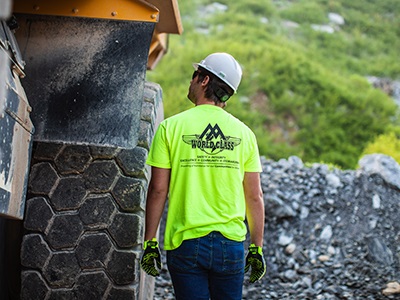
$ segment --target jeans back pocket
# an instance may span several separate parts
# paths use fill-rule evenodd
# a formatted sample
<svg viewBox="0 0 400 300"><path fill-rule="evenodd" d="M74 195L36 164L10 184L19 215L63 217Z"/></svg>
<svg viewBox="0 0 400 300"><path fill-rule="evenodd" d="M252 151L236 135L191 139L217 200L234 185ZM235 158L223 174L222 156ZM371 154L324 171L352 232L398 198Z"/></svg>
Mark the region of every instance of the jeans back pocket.
<svg viewBox="0 0 400 300"><path fill-rule="evenodd" d="M230 273L232 274L237 273L244 272L244 247L242 242L239 242L228 240L221 241L222 245L223 257L223 264L222 271L225 273Z"/></svg>
<svg viewBox="0 0 400 300"><path fill-rule="evenodd" d="M195 268L197 265L198 254L199 248L199 240L197 239L184 240L181 245L177 249L167 251L167 260L168 268L180 271L186 271Z"/></svg>

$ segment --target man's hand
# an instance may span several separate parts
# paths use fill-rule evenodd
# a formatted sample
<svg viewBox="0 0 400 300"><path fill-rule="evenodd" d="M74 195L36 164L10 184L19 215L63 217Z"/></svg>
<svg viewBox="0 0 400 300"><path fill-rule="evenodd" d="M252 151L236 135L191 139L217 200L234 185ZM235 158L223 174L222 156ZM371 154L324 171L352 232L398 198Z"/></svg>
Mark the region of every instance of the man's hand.
<svg viewBox="0 0 400 300"><path fill-rule="evenodd" d="M153 240L148 240L144 241L144 251L140 264L143 270L148 274L155 277L160 275L159 271L160 269L161 270L162 265L161 261L161 257L156 238L151 239ZM156 263L157 267L156 269L155 263ZM158 271L157 268L159 269Z"/></svg>
<svg viewBox="0 0 400 300"><path fill-rule="evenodd" d="M261 279L264 275L266 271L266 266L263 255L262 250L262 248L254 245L255 244L251 244L249 247L248 252L246 259L245 272L248 272L251 266L250 283L253 283Z"/></svg>

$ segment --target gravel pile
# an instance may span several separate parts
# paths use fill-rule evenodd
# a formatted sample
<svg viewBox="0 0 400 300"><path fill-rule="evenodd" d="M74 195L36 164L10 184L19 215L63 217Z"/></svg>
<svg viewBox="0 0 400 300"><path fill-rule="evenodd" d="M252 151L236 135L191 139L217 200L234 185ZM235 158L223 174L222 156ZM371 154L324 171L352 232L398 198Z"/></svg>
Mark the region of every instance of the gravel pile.
<svg viewBox="0 0 400 300"><path fill-rule="evenodd" d="M277 161L262 159L263 171L261 176L266 212L264 252L267 263L267 274L262 280L254 284L249 284L247 275L243 291L243 299L396 299L400 298L400 167L392 158L382 155L367 155L360 160L358 170L341 171L319 163L306 167L298 157ZM155 299L174 299L172 285L166 268L165 254L163 250L164 268L161 276L156 279Z"/></svg>

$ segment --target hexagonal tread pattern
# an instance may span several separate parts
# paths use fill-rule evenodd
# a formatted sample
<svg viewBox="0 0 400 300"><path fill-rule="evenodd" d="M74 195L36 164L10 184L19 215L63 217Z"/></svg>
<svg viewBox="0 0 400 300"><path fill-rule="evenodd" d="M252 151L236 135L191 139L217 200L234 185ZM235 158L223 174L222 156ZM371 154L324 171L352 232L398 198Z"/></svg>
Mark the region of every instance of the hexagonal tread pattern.
<svg viewBox="0 0 400 300"><path fill-rule="evenodd" d="M37 142L34 146L24 224L26 231L22 244L21 261L23 265L21 299L138 299L139 291L139 262L144 222L144 208L149 170L145 162L154 131L156 119L162 119L155 113L161 103L159 87L147 83L138 142L138 146L132 149L123 149L108 147L46 143Z"/></svg>

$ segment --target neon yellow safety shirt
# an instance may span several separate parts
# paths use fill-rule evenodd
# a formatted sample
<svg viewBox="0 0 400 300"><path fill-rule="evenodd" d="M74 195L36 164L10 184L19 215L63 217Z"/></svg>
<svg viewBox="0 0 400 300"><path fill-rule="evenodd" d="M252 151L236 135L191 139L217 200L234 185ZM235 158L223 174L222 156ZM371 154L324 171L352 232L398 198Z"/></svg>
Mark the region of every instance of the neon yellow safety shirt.
<svg viewBox="0 0 400 300"><path fill-rule="evenodd" d="M242 184L245 172L262 172L256 139L254 134L246 125L223 109L213 105L200 105L162 121L157 130L150 149L147 164L155 167L171 169L169 192L169 204L164 243L164 249L169 250L177 248L185 240L204 236L213 231L218 231L229 239L237 241L244 241L247 231L244 223L245 215L245 198Z"/></svg>

